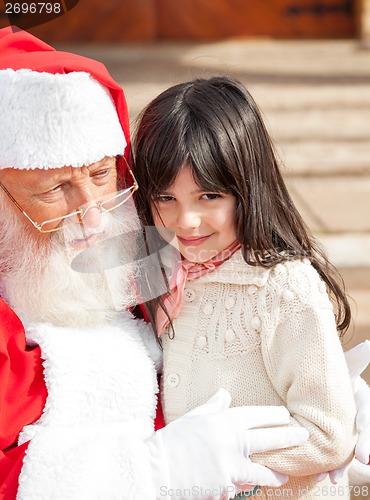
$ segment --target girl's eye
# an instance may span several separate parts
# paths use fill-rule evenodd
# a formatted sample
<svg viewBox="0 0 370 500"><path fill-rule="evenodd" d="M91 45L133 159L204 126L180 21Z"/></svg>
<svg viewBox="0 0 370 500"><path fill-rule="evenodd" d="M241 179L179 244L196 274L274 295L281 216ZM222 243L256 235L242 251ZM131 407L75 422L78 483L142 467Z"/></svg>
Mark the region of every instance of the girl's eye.
<svg viewBox="0 0 370 500"><path fill-rule="evenodd" d="M202 194L202 198L204 198L208 200L213 200L218 199L222 197L222 195L218 193L207 193L203 195Z"/></svg>
<svg viewBox="0 0 370 500"><path fill-rule="evenodd" d="M156 201L159 202L168 202L173 200L174 198L172 196L166 195L159 195L156 197Z"/></svg>

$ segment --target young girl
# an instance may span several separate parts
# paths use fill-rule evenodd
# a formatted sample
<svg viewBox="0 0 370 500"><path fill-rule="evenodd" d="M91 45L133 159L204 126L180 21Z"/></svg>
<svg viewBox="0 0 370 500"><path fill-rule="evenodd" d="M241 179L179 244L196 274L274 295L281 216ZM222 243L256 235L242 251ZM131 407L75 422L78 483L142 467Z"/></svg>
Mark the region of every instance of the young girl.
<svg viewBox="0 0 370 500"><path fill-rule="evenodd" d="M349 487L342 483L342 489L315 480L318 473L338 468L352 459L355 442L354 422L356 411L347 368L337 330L343 335L350 322L350 309L340 281L334 270L307 230L288 193L280 173L274 149L256 104L246 89L238 82L226 77L215 77L177 85L162 93L145 109L139 120L134 145L135 175L140 186L136 199L139 214L145 226L155 225L162 238L177 244L183 258L171 281L169 294L148 304L149 314L162 342L164 353L164 368L162 390L165 419L170 422L207 400L220 386L228 389L233 397L233 405L285 405L290 412L292 425L306 426L310 434L309 443L301 447L255 455L254 460L292 477L282 490L263 488L257 492L262 499L274 496L295 498L330 497L349 498Z"/></svg>

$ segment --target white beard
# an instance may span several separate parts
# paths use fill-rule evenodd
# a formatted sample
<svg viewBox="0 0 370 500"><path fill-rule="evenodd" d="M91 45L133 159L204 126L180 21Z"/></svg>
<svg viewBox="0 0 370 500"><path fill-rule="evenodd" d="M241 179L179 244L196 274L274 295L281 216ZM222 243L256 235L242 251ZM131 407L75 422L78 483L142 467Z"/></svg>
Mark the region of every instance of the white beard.
<svg viewBox="0 0 370 500"><path fill-rule="evenodd" d="M79 273L72 269L71 264L74 257L83 250L74 251L68 243L75 238L82 238L81 230L76 234L76 224L61 231L41 235L0 196L0 291L2 296L26 324L37 322L49 322L59 326L83 327L96 325L113 319L116 315L135 303L135 291L129 278L135 271L133 264L117 266L118 260L131 263L134 259L137 242L135 236L140 225L132 202L128 202L121 207L104 215L101 225L96 230L86 229L89 234L103 231L102 240L124 234L125 237L109 239L104 250L115 262L110 270L106 263L102 272L98 272L100 266L92 247L85 253L85 257L79 264ZM91 271L85 273L83 267Z"/></svg>

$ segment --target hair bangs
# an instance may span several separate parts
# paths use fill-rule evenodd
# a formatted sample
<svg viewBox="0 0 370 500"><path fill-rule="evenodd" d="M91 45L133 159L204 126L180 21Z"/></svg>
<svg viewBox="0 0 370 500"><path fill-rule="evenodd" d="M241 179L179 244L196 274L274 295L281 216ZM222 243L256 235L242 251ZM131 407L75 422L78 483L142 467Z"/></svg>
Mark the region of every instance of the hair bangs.
<svg viewBox="0 0 370 500"><path fill-rule="evenodd" d="M222 130L219 130L219 134L216 134L213 127L198 119L195 123L191 120L193 126L189 127L186 134L186 142L189 153L187 163L190 167L196 184L204 191L217 192L222 192L226 193L231 191L230 187L234 184L233 180L230 174L228 155L230 147L224 148L220 147L220 136L224 135Z"/></svg>
<svg viewBox="0 0 370 500"><path fill-rule="evenodd" d="M177 149L173 149L172 152L164 157L158 156L156 158L148 169L152 173L148 177L147 186L146 184L147 195L152 199L156 198L160 193L167 190L175 181L181 168L184 164L188 163L188 159L187 155Z"/></svg>

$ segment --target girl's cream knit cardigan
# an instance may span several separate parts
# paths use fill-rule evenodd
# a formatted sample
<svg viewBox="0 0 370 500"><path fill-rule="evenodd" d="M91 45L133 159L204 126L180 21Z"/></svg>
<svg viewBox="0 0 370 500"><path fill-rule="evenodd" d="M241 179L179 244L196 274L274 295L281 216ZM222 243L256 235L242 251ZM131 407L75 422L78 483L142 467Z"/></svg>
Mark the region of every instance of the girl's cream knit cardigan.
<svg viewBox="0 0 370 500"><path fill-rule="evenodd" d="M276 496L294 498L348 498L348 487L344 482L342 490L325 491L331 484L324 482L317 484L308 476L337 468L352 459L356 438L354 429L355 405L346 364L336 328L333 310L324 283L308 260L291 260L269 269L247 265L239 251L214 271L186 284L183 307L174 322L175 336L172 341L166 333L162 335L164 351L164 373L162 379L163 401L166 421L172 421L194 407L203 403L221 386L231 391L233 405L285 405L291 413L291 424L305 426L311 434L308 443L300 447L257 455L252 459L293 477L290 481ZM260 497L271 498L271 492L266 487Z"/></svg>

